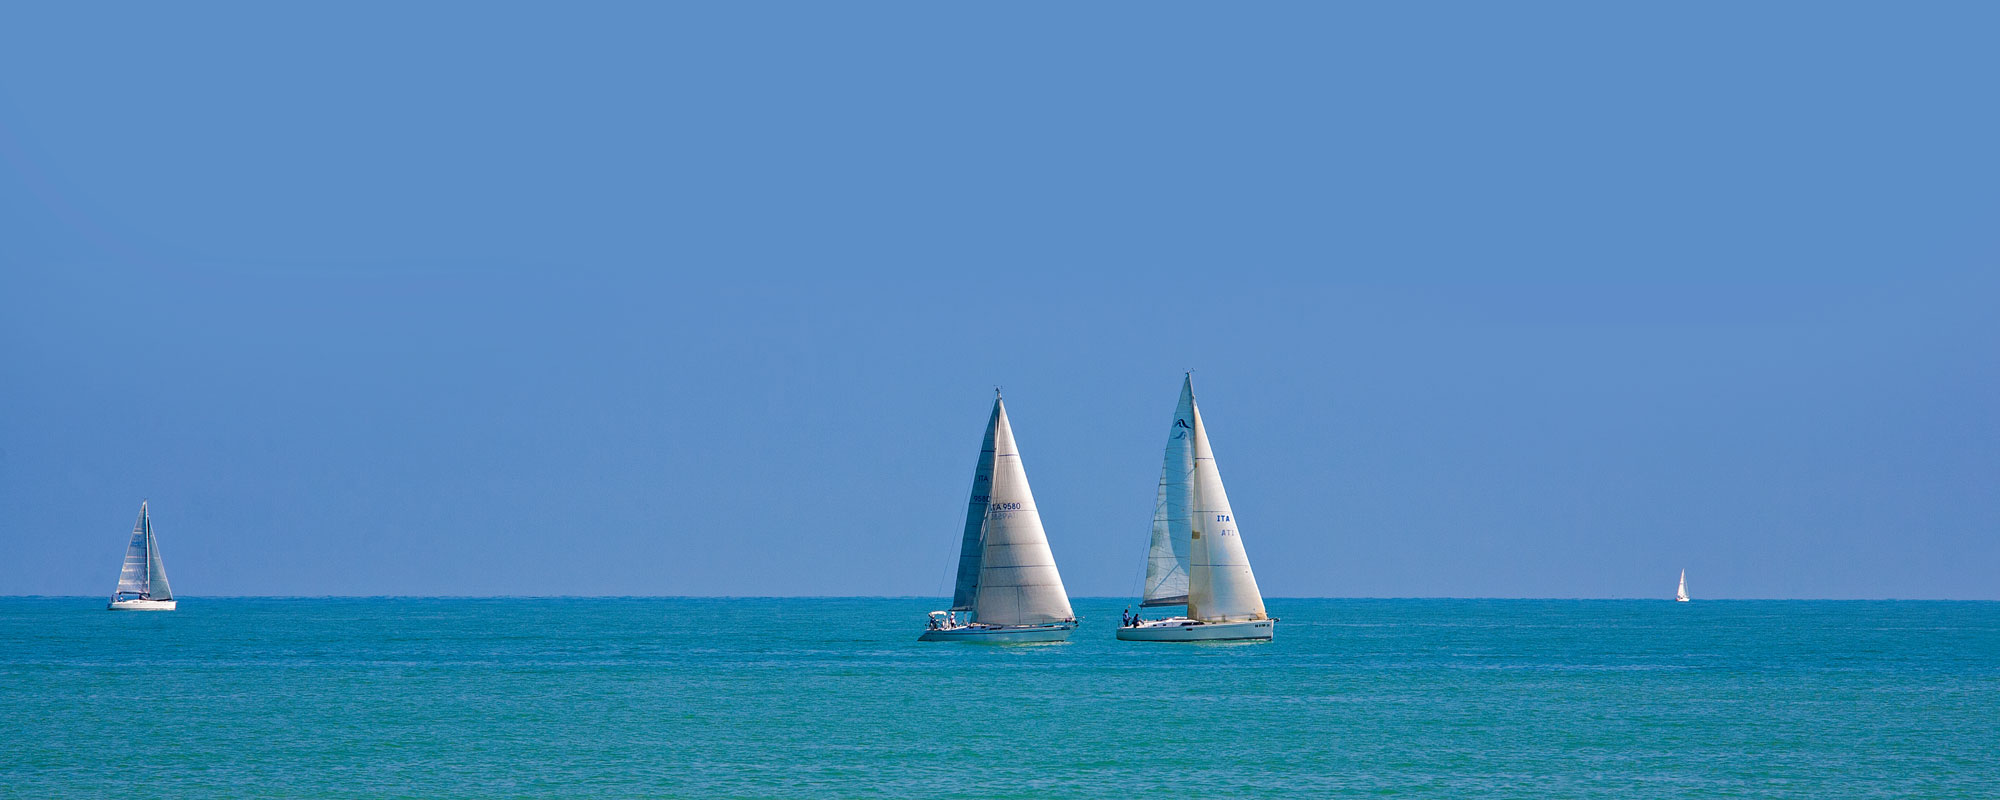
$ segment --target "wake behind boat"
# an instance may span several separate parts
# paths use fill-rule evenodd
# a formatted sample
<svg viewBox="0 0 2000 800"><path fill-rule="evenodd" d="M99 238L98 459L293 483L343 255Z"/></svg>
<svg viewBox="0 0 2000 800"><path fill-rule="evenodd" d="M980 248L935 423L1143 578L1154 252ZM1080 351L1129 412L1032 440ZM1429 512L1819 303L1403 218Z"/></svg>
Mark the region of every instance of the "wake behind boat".
<svg viewBox="0 0 2000 800"><path fill-rule="evenodd" d="M142 501L141 511L133 532L121 571L119 582L108 606L108 610L135 611L172 611L176 607L150 523L147 503Z"/></svg>
<svg viewBox="0 0 2000 800"><path fill-rule="evenodd" d="M1006 643L1065 641L1078 625L1050 550L1003 403L997 392L968 502L952 608L932 612L920 641L964 641Z"/></svg>
<svg viewBox="0 0 2000 800"><path fill-rule="evenodd" d="M1166 448L1147 563L1147 575L1140 608L1186 605L1186 614L1151 621L1129 616L1115 633L1119 640L1180 642L1273 639L1275 619L1268 617L1242 543L1193 393L1190 375L1185 379Z"/></svg>

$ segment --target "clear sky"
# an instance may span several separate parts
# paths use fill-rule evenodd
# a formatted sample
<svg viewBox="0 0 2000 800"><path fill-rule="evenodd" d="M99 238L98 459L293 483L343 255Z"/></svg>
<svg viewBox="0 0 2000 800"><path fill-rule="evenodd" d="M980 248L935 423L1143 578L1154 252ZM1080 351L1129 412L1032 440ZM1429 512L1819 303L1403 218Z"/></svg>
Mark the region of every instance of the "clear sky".
<svg viewBox="0 0 2000 800"><path fill-rule="evenodd" d="M1269 596L1667 596L1684 566L1696 597L2000 597L2000 262L1999 5L1808 4L1111 4L1023 6L788 4L11 5L0 11L0 594L108 594L140 499L148 498L178 594L948 595L968 485L994 386L1002 384L1054 552L1073 595L1134 595L1139 587L1160 458L1182 372L1190 368L1259 582Z"/></svg>

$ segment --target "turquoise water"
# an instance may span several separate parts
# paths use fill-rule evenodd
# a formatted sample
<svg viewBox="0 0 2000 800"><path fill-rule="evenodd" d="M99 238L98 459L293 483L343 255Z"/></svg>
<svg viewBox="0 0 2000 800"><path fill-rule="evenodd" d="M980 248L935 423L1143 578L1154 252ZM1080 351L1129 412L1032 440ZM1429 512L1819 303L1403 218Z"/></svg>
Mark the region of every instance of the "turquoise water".
<svg viewBox="0 0 2000 800"><path fill-rule="evenodd" d="M96 599L0 599L0 797L1123 797L1144 796L1644 798L2000 797L2000 602L1272 600L1279 638L1271 644L1122 644L1111 637L1123 600L1078 601L1085 623L1068 645L1009 647L915 642L930 601L906 599L376 599L288 600L187 598L174 614L112 614Z"/></svg>

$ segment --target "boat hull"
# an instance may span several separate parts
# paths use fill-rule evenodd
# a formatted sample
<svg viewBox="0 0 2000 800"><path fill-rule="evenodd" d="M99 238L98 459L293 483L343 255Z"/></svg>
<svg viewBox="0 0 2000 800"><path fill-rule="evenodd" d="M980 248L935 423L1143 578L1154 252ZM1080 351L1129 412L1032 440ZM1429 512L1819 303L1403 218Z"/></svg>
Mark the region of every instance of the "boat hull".
<svg viewBox="0 0 2000 800"><path fill-rule="evenodd" d="M1150 621L1136 627L1117 628L1116 635L1119 640L1167 642L1244 641L1267 641L1273 639L1276 619L1267 619L1221 623L1201 623L1181 618L1168 620Z"/></svg>
<svg viewBox="0 0 2000 800"><path fill-rule="evenodd" d="M992 627L966 626L955 628L927 630L919 637L919 641L951 641L985 643L1018 643L1061 642L1067 640L1076 627L1075 622L1052 625Z"/></svg>
<svg viewBox="0 0 2000 800"><path fill-rule="evenodd" d="M107 606L108 610L121 611L171 611L177 608L177 600L155 600L133 599L131 600L113 600Z"/></svg>

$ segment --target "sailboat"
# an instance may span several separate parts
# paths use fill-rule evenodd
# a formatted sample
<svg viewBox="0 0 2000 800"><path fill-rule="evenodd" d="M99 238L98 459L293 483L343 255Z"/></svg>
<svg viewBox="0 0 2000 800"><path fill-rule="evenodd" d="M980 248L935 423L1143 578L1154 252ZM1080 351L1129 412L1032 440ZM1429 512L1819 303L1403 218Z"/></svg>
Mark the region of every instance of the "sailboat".
<svg viewBox="0 0 2000 800"><path fill-rule="evenodd" d="M968 503L952 606L947 610L933 611L920 641L968 641L1004 643L1065 641L1078 624L1048 544L1002 399L997 395L986 431Z"/></svg>
<svg viewBox="0 0 2000 800"><path fill-rule="evenodd" d="M176 608L151 525L146 501L142 501L142 505L123 564L118 585L108 605L108 610L153 611L170 611Z"/></svg>
<svg viewBox="0 0 2000 800"><path fill-rule="evenodd" d="M1191 374L1185 378L1167 443L1157 498L1141 608L1185 605L1185 615L1147 621L1135 616L1115 632L1120 640L1174 642L1272 639L1276 620L1267 614L1242 542L1192 389Z"/></svg>
<svg viewBox="0 0 2000 800"><path fill-rule="evenodd" d="M1685 569L1680 574L1680 580L1676 598L1676 602L1689 602L1689 597L1686 586Z"/></svg>

